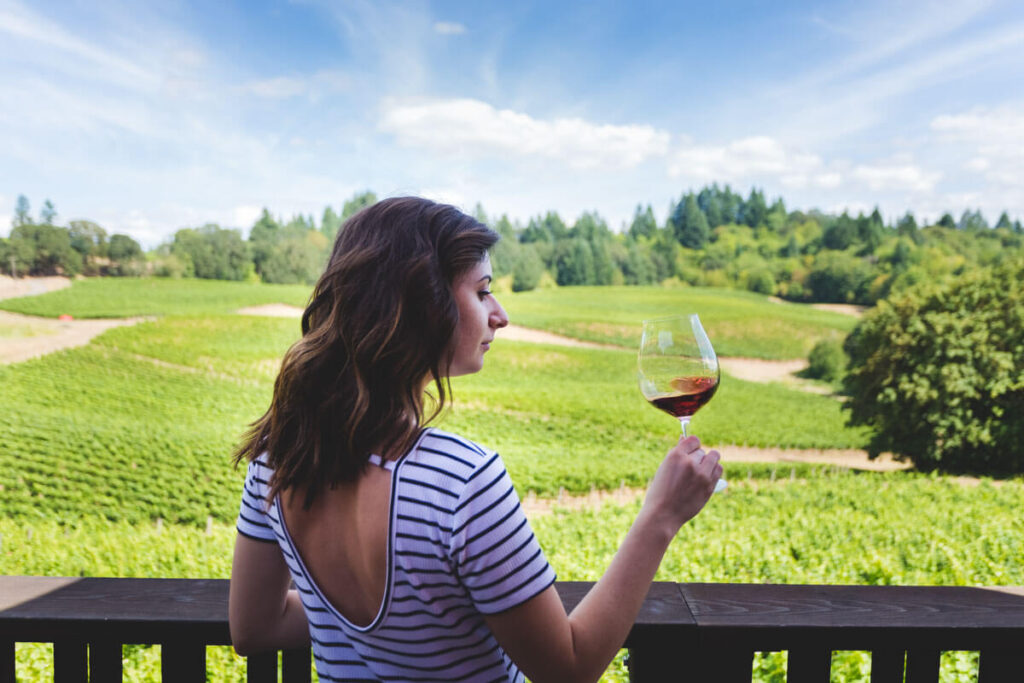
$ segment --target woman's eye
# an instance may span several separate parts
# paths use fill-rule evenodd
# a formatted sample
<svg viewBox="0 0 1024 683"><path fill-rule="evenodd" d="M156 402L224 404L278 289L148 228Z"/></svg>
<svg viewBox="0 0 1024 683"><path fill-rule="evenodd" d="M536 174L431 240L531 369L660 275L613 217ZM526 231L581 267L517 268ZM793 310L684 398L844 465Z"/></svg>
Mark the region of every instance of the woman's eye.
<svg viewBox="0 0 1024 683"><path fill-rule="evenodd" d="M491 290L483 290L479 292L478 293L479 297L482 299L491 294Z"/></svg>

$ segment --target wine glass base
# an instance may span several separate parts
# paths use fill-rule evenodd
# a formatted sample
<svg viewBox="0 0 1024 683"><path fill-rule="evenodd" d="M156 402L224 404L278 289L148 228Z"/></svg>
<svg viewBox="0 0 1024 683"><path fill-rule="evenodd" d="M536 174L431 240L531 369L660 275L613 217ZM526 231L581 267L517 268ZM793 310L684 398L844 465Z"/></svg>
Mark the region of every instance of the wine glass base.
<svg viewBox="0 0 1024 683"><path fill-rule="evenodd" d="M718 493L725 490L728 485L727 481L723 479L719 479L716 483L714 489L714 493Z"/></svg>

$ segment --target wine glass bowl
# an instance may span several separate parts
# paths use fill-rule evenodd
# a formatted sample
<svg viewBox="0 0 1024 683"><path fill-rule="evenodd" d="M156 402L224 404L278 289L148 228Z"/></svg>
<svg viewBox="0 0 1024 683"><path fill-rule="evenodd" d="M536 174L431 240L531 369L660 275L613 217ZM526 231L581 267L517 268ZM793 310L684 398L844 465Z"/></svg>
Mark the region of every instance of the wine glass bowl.
<svg viewBox="0 0 1024 683"><path fill-rule="evenodd" d="M717 357L697 314L687 314L644 320L638 362L638 379L641 392L652 405L679 419L684 437L691 417L714 396L720 382L720 369ZM716 491L726 488L725 480L719 480Z"/></svg>

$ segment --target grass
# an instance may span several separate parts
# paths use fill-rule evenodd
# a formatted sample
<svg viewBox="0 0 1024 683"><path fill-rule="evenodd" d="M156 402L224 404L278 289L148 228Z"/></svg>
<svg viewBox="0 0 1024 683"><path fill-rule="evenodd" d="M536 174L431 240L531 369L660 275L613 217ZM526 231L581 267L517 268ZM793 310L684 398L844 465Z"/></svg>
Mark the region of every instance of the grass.
<svg viewBox="0 0 1024 683"><path fill-rule="evenodd" d="M198 315L230 313L241 307L273 303L282 303L305 307L312 288L304 285L275 285L193 279L127 278L93 278L74 281L70 287L40 295L0 300L0 309L30 315L53 317L65 314L78 318L108 318L167 315Z"/></svg>
<svg viewBox="0 0 1024 683"><path fill-rule="evenodd" d="M709 288L615 287L567 287L504 295L501 299L514 323L550 331L576 338L635 349L639 347L640 323L644 319L688 312L698 313L719 355L774 359L805 358L817 340L829 337L842 337L852 329L856 321L852 317L799 304L777 302L765 296L747 292Z"/></svg>
<svg viewBox="0 0 1024 683"><path fill-rule="evenodd" d="M139 521L157 518L203 525L208 515L223 521L233 518L239 473L230 468L229 456L242 430L266 409L281 356L298 335L297 320L212 314L204 317L174 316L105 332L89 345L0 369L0 485L6 493L0 500L0 511L9 516L70 520L81 514L101 514L113 520ZM635 382L635 355L627 351L580 349L502 342L488 354L485 372L453 381L456 402L440 424L499 450L522 490L552 496L562 488L573 492L643 485L678 435L678 424L642 400ZM843 448L864 445L866 433L845 427L837 401L778 386L752 383L726 377L713 402L694 418L692 429L709 445L741 444L809 448Z"/></svg>
<svg viewBox="0 0 1024 683"><path fill-rule="evenodd" d="M660 287L569 287L500 296L514 323L582 339L635 349L639 343L640 323L643 319L687 311L699 312L718 353L725 356L744 356L769 359L804 358L818 339L845 335L855 324L851 317L798 304L777 303L764 296L742 291L701 288L668 289ZM168 279L96 278L76 281L68 288L42 295L0 301L0 309L53 318L65 313L78 318L225 314L244 307L277 302L304 307L312 288L302 285L272 285L189 279L176 280Z"/></svg>

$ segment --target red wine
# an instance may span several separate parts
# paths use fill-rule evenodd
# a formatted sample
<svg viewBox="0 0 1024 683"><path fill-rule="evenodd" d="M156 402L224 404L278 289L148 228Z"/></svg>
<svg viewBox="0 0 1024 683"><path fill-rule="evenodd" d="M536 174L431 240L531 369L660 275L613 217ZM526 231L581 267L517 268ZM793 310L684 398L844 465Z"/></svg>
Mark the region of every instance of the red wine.
<svg viewBox="0 0 1024 683"><path fill-rule="evenodd" d="M654 406L676 417L687 417L691 416L711 399L717 388L719 380L715 377L684 377L673 379L669 384L680 393L649 399Z"/></svg>

